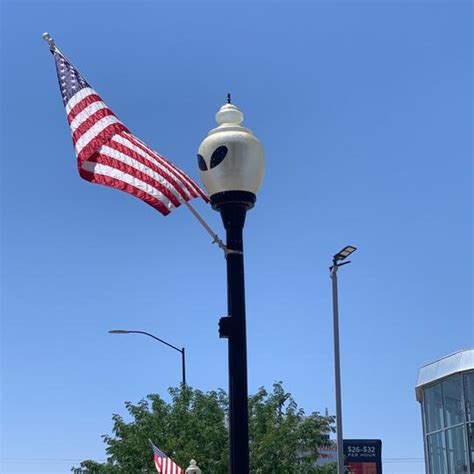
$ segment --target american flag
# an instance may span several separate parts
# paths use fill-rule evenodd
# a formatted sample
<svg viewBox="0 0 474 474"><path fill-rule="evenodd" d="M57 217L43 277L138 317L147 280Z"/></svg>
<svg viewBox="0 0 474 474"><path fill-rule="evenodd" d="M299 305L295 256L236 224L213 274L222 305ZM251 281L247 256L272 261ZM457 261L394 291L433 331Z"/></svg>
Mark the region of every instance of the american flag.
<svg viewBox="0 0 474 474"><path fill-rule="evenodd" d="M174 463L172 459L170 458L158 448L150 441L150 444L153 450L155 466L159 474L183 474L184 470Z"/></svg>
<svg viewBox="0 0 474 474"><path fill-rule="evenodd" d="M183 202L198 197L208 201L207 195L189 176L133 135L104 102L62 53L54 47L52 51L55 60L60 89L72 134L72 138L75 149L79 174L85 180L122 190L131 194L146 202L164 215L168 214Z"/></svg>

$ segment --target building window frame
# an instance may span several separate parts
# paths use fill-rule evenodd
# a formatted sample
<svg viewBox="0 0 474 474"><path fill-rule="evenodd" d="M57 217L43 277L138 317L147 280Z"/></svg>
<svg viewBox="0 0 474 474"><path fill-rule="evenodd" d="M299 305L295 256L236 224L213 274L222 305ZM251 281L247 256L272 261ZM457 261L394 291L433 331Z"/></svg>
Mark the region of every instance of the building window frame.
<svg viewBox="0 0 474 474"><path fill-rule="evenodd" d="M469 371L451 374L428 385L423 388L422 418L423 424L424 448L427 472L432 473L432 468L430 455L428 447L429 446L428 439L429 435L435 435L441 432L446 448L446 459L447 473L452 474L449 461L448 444L448 431L459 427L463 427L464 449L465 456L466 474L474 474L471 463L471 448L469 438L467 410L468 397L466 392L467 388L466 378L466 374L474 373L473 369ZM461 394L462 421L450 426L446 426L445 414L444 391L443 382L459 375L461 382ZM442 428L428 432L427 408L426 403L425 391L439 384L441 395L441 405L443 416L443 424ZM474 428L474 420L471 423Z"/></svg>

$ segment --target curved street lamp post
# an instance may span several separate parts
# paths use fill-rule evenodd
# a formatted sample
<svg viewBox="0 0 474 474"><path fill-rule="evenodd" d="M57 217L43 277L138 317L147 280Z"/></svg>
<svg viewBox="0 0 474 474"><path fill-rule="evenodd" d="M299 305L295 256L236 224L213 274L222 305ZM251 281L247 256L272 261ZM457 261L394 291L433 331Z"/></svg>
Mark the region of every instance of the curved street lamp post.
<svg viewBox="0 0 474 474"><path fill-rule="evenodd" d="M230 103L230 95L228 95L228 103L221 107L215 116L218 126L210 131L199 147L198 154L198 164L200 171L200 177L209 194L212 208L220 213L226 232L227 291L228 315L219 320L219 337L228 339L230 454L230 473L235 474L249 474L248 401L247 360L243 244L243 229L247 211L254 206L257 192L263 180L264 166L264 155L261 143L250 130L242 126L243 114L236 106Z"/></svg>
<svg viewBox="0 0 474 474"><path fill-rule="evenodd" d="M185 357L185 349L183 346L181 349L147 332L134 330L120 330L116 329L107 331L111 334L140 334L148 336L160 342L177 351L181 353L182 365L182 383L184 387L186 384L186 380Z"/></svg>

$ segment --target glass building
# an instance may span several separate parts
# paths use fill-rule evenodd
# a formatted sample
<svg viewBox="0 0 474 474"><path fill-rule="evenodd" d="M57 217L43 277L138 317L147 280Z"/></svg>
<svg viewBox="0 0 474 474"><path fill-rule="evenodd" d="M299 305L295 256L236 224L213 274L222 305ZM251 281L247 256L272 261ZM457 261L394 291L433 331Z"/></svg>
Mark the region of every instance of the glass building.
<svg viewBox="0 0 474 474"><path fill-rule="evenodd" d="M430 474L474 474L474 349L455 353L425 366L420 369L416 386L416 398L421 403L423 428L426 472Z"/></svg>

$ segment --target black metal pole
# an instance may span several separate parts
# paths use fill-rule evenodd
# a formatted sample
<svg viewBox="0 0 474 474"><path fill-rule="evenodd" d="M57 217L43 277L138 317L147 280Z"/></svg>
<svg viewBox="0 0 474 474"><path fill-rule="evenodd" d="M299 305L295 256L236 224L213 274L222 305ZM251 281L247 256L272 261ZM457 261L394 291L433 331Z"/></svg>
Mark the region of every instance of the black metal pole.
<svg viewBox="0 0 474 474"><path fill-rule="evenodd" d="M256 196L250 192L228 191L211 196L211 202L214 208L220 211L226 233L227 259L227 283L228 317L220 319L220 336L228 338L229 396L230 450L230 474L249 474L248 398L247 361L246 326L243 245L243 229L247 210L254 206Z"/></svg>
<svg viewBox="0 0 474 474"><path fill-rule="evenodd" d="M182 382L183 386L186 386L186 377L185 358L185 349L184 346L181 350L182 360Z"/></svg>

